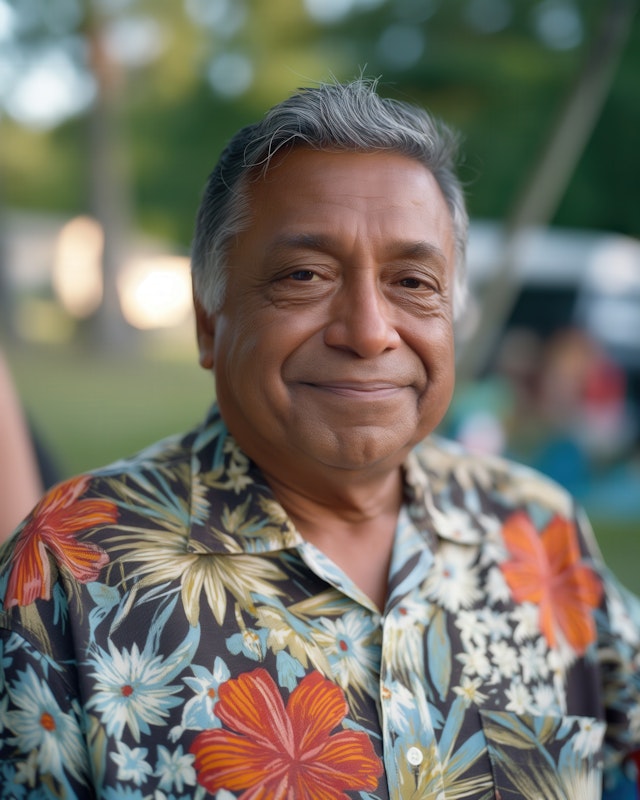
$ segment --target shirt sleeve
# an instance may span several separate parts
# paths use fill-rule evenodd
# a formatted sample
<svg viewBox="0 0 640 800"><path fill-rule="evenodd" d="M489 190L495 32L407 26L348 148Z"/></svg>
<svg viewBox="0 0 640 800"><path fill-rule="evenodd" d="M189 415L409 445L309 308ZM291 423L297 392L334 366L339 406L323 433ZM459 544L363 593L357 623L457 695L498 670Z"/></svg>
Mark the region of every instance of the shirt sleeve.
<svg viewBox="0 0 640 800"><path fill-rule="evenodd" d="M40 800L44 796L58 797L62 800L89 800L95 797L84 730L82 709L74 687L75 666L72 660L63 664L39 651L29 633L18 624L10 628L0 627L0 797L18 797L22 800Z"/></svg>
<svg viewBox="0 0 640 800"><path fill-rule="evenodd" d="M609 800L640 800L640 781L638 777L638 766L640 762L640 599L624 587L605 564L586 516L581 513L579 520L586 546L603 581L603 600L596 614L598 637L598 660L603 682L603 696L607 726L605 746L605 783L603 797Z"/></svg>

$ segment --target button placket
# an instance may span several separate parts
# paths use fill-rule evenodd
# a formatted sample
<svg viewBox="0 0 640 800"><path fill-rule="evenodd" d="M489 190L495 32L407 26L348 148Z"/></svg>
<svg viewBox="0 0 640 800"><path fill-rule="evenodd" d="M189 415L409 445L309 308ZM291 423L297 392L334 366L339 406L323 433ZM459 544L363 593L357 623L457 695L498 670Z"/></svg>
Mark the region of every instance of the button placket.
<svg viewBox="0 0 640 800"><path fill-rule="evenodd" d="M381 718L385 748L385 762L389 775L400 772L413 774L416 790L425 791L425 800L434 800L437 793L441 793L443 788L438 762L439 756L433 724L423 687L417 675L424 674L424 666L414 662L410 671L398 656L401 631L418 624L418 620L413 613L405 613L410 607L399 606L387 612L383 618L380 698L381 702ZM400 699L404 720L403 731L398 730L399 709L394 707L394 694L404 686L407 696ZM424 767L434 759L435 763L426 772ZM409 673L414 674L407 680Z"/></svg>

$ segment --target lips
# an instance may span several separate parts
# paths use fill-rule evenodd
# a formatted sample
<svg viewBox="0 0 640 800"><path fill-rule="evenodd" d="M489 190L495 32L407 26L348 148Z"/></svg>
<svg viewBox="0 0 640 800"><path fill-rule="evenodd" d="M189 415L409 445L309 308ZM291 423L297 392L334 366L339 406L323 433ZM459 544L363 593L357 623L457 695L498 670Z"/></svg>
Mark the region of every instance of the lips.
<svg viewBox="0 0 640 800"><path fill-rule="evenodd" d="M369 381L365 382L353 381L343 381L324 380L315 382L301 381L300 386L337 395L344 397L367 399L378 399L391 396L406 388L408 384L403 384L387 381Z"/></svg>

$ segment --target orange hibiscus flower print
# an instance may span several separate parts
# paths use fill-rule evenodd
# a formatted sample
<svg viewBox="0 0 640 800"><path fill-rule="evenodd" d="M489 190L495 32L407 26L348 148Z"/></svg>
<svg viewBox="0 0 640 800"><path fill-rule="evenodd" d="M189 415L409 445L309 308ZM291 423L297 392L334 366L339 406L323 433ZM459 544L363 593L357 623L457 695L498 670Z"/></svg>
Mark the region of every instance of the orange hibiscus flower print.
<svg viewBox="0 0 640 800"><path fill-rule="evenodd" d="M539 618L541 631L551 646L557 646L559 632L576 653L581 655L596 638L593 610L598 607L602 596L602 584L596 573L582 561L575 526L570 520L555 516L540 534L525 513L517 512L507 519L503 528L504 540L511 557L500 566L516 602L531 602L539 605Z"/></svg>
<svg viewBox="0 0 640 800"><path fill-rule="evenodd" d="M346 699L341 689L316 671L306 675L291 694L286 705L276 684L267 671L261 668L221 684L215 713L231 731L220 729L205 731L197 736L192 746L199 783L213 794L222 788L232 792L243 791L238 800L347 800L346 791L374 791L382 772L381 764L366 733L347 730L331 733L343 720L347 712Z"/></svg>
<svg viewBox="0 0 640 800"><path fill-rule="evenodd" d="M117 518L117 508L114 502L96 499L80 499L89 484L89 476L81 476L59 484L43 497L24 526L16 541L12 567L7 587L5 604L7 608L15 605L26 606L38 599L49 599L51 591L51 576L49 552L80 582L88 582L96 579L101 569L109 560L105 551L97 545L77 542L76 533L100 525L114 523Z"/></svg>

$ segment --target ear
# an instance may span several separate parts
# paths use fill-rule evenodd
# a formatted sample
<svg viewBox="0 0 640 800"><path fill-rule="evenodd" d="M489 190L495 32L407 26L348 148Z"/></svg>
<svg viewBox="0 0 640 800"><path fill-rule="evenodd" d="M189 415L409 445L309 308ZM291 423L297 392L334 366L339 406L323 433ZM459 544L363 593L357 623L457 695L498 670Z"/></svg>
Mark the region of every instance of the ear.
<svg viewBox="0 0 640 800"><path fill-rule="evenodd" d="M194 293L193 299L195 312L197 339L199 355L199 363L201 367L207 370L212 370L214 363L215 314L211 314L205 310L201 303Z"/></svg>

